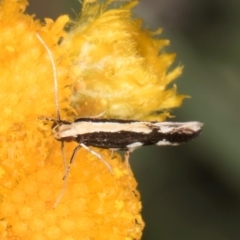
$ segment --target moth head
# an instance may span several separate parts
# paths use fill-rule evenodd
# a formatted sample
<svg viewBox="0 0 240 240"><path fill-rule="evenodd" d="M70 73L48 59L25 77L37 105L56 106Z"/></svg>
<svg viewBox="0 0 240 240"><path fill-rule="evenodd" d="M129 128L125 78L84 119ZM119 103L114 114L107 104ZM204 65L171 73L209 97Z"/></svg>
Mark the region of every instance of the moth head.
<svg viewBox="0 0 240 240"><path fill-rule="evenodd" d="M70 131L71 131L72 127L71 123L67 121L61 121L63 120L56 122L55 121L52 127L52 132L56 140L63 141L68 141L66 142L73 141L74 139L74 137L70 135L66 134Z"/></svg>

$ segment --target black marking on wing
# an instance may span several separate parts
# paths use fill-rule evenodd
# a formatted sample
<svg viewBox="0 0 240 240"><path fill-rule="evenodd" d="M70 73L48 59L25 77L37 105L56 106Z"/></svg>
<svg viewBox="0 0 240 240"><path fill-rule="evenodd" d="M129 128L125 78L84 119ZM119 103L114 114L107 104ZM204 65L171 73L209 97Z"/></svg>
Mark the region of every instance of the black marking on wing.
<svg viewBox="0 0 240 240"><path fill-rule="evenodd" d="M99 132L84 134L80 135L76 138L74 140L80 143L82 143L88 146L93 146L95 147L108 149L112 148L126 150L129 148L127 146L136 142L140 142L144 145L152 145L156 144L160 141L164 141L169 142L169 145L174 144L180 144L185 143L195 138L199 135L201 131L195 132L189 129L185 129L185 131L178 131L167 133L161 133L157 131L160 129L153 129L152 132L147 134L128 131L112 132Z"/></svg>

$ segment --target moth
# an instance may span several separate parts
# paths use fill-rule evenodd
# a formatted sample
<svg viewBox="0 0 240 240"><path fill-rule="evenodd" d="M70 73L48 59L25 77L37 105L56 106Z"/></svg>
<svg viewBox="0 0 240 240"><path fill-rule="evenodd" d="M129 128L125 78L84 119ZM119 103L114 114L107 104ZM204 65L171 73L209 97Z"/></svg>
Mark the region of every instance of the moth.
<svg viewBox="0 0 240 240"><path fill-rule="evenodd" d="M81 147L84 147L104 162L111 172L112 170L108 163L97 153L91 150L88 146L91 146L105 149L116 150L125 150L125 160L129 166L129 153L142 146L152 145L163 146L170 145L175 146L189 141L195 138L201 133L203 123L197 122L159 122L137 121L133 120L111 119L83 118L78 118L73 123L65 121L60 121L52 130L54 136L57 140L66 141L75 141L79 144L75 149L71 158L70 163L71 165L76 153Z"/></svg>
<svg viewBox="0 0 240 240"><path fill-rule="evenodd" d="M43 45L48 53L52 65L54 82L56 113L57 119L45 118L44 116L43 119L52 121L55 123L52 129L52 132L56 140L62 141L62 146L64 146L64 142L75 141L79 144L78 145L73 152L68 168L65 167L64 179L66 179L71 165L72 164L78 150L82 147L88 150L102 161L112 173L112 169L108 162L104 160L101 155L89 148L90 146L94 147L112 150L125 150L125 160L128 162L130 152L134 151L137 148L148 145L153 145L162 146L171 145L173 146L185 143L197 137L201 132L203 124L197 121L187 122L161 122L139 121L135 120L113 119L89 118L79 118L72 122L65 121L61 120L60 115L58 97L58 86L56 69L53 57L51 52L41 37L37 34L38 39Z"/></svg>
<svg viewBox="0 0 240 240"><path fill-rule="evenodd" d="M75 141L82 145L114 150L124 150L130 152L142 146L151 145L164 146L169 145L173 145L173 146L185 143L195 138L200 134L202 127L202 123L198 122L154 122L130 120L114 119L81 118L77 118L73 123L65 121L60 121L52 130L54 136L57 140L68 141Z"/></svg>

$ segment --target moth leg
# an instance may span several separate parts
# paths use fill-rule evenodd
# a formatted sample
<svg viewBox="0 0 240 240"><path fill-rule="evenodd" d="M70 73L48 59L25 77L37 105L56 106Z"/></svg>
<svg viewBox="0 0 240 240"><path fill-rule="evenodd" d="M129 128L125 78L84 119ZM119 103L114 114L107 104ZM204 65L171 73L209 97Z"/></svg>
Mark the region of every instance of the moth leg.
<svg viewBox="0 0 240 240"><path fill-rule="evenodd" d="M63 188L62 188L61 192L58 197L54 204L53 208L55 209L56 207L59 203L66 190L68 177L69 175L70 170L76 156L76 154L81 147L85 148L87 150L92 154L101 160L107 167L110 171L112 174L113 172L113 171L111 167L106 160L103 159L101 155L92 150L84 144L80 143L74 150L73 152L68 166L65 170L63 178L64 182ZM64 152L65 152L63 149L61 150ZM65 157L65 153L64 154L64 159ZM62 147L64 146L62 143ZM64 161L65 163L65 160Z"/></svg>
<svg viewBox="0 0 240 240"><path fill-rule="evenodd" d="M68 177L69 172L72 164L73 163L77 152L82 146L80 145L78 145L74 150L70 159L69 165L67 169L66 170L65 174L63 178L63 180L66 180Z"/></svg>
<svg viewBox="0 0 240 240"><path fill-rule="evenodd" d="M80 146L81 146L87 150L92 154L95 156L105 164L111 173L113 173L112 167L110 166L108 162L104 159L103 158L101 155L102 154L99 154L92 150L87 146L81 143L80 142Z"/></svg>
<svg viewBox="0 0 240 240"><path fill-rule="evenodd" d="M129 162L130 158L130 153L134 151L134 149L126 149L124 156L124 160L125 162L128 175L130 176L132 171L131 169L130 160Z"/></svg>
<svg viewBox="0 0 240 240"><path fill-rule="evenodd" d="M98 118L102 117L105 113L105 111L104 111L99 114L95 116L91 116L90 118Z"/></svg>
<svg viewBox="0 0 240 240"><path fill-rule="evenodd" d="M109 165L107 161L103 159L101 155L92 150L84 144L82 143L80 143L74 150L71 157L68 168L67 169L63 178L63 180L67 179L71 166L73 163L76 156L77 151L82 147L89 151L92 154L101 160L107 167L110 171L112 174L113 172L111 166Z"/></svg>
<svg viewBox="0 0 240 240"><path fill-rule="evenodd" d="M114 152L114 150L111 150L111 158L113 158Z"/></svg>
<svg viewBox="0 0 240 240"><path fill-rule="evenodd" d="M130 167L129 161L130 157L131 150L130 152L130 150L126 150L124 155L124 159L126 164L127 169L131 168Z"/></svg>
<svg viewBox="0 0 240 240"><path fill-rule="evenodd" d="M58 197L53 206L53 209L55 209L59 203L65 192L67 187L67 182L71 166L75 158L77 152L81 147L79 144L74 150L70 160L69 165L70 166L66 167L66 164L65 160L62 160L64 161L64 167L65 169L63 178L64 182L64 184L62 188L61 192ZM63 156L64 159L66 158L65 157L64 144L62 140L62 151L64 155Z"/></svg>
<svg viewBox="0 0 240 240"><path fill-rule="evenodd" d="M61 144L62 158L64 170L64 175L66 175L67 169L66 159L65 148L64 142L65 141L61 140Z"/></svg>
<svg viewBox="0 0 240 240"><path fill-rule="evenodd" d="M130 157L130 153L131 153L137 148L133 148L129 149L126 149L125 151L124 158L126 165L127 168L130 169L131 169L130 162L129 161Z"/></svg>

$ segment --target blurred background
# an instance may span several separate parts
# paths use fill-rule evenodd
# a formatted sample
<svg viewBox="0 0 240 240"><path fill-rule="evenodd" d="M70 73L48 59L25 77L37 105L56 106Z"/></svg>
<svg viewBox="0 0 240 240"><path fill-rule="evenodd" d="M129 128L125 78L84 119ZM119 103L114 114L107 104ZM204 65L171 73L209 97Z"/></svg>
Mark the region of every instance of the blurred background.
<svg viewBox="0 0 240 240"><path fill-rule="evenodd" d="M240 5L240 0L141 0L135 11L138 16L144 19L146 27L154 30L161 26L164 30L162 38L171 39L171 45L165 51L177 53L176 65L180 63L185 66L183 75L177 81L179 93L189 94L193 98L185 100L181 108L174 110L173 114L177 117L173 121L185 121L196 120L205 123L202 135L194 141L185 145L177 147L145 147L134 152L131 156L131 166L138 182L143 204L143 215L146 225L142 240L240 240L240 118ZM80 3L76 0L30 0L30 4L26 12L34 14L39 18L50 17L54 19L61 14L69 14L74 18L80 10Z"/></svg>

